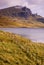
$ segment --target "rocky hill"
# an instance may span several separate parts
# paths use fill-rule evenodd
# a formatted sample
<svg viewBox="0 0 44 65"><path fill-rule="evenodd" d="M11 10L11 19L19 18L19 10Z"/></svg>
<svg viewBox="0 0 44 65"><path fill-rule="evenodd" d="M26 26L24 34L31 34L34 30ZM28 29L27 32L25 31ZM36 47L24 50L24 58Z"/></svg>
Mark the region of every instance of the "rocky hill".
<svg viewBox="0 0 44 65"><path fill-rule="evenodd" d="M44 17L40 16L41 15L33 14L32 12L29 8L20 6L14 6L12 7L6 8L4 9L0 9L0 27L44 27Z"/></svg>
<svg viewBox="0 0 44 65"><path fill-rule="evenodd" d="M25 7L17 6L13 6L15 7L11 7L4 9L0 10L0 15L8 16L15 17L22 17L26 18L30 16L31 14L32 16L32 13L30 9Z"/></svg>

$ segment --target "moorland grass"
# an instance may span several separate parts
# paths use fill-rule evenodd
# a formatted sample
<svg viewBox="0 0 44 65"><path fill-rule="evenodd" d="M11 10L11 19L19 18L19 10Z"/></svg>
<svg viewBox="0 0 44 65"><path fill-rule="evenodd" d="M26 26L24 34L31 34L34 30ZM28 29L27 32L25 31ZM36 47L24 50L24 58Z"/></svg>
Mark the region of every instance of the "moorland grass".
<svg viewBox="0 0 44 65"><path fill-rule="evenodd" d="M0 65L44 65L44 44L40 43L35 43L30 40L27 39L23 37L12 33L0 31Z"/></svg>
<svg viewBox="0 0 44 65"><path fill-rule="evenodd" d="M1 16L0 17L0 27L6 27L4 28L11 27L25 27L30 28L30 27L34 28L39 27L44 27L44 24L41 22L37 21L32 17L31 16L27 19L20 18L14 17Z"/></svg>

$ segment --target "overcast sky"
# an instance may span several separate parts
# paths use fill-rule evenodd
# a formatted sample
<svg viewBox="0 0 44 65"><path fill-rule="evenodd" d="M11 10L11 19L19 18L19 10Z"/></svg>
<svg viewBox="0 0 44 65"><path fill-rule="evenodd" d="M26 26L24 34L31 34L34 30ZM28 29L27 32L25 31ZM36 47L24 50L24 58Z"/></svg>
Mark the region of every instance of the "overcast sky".
<svg viewBox="0 0 44 65"><path fill-rule="evenodd" d="M0 9L3 8L4 8L17 5L28 6L26 7L30 8L33 13L37 13L42 16L44 16L44 0L0 0Z"/></svg>

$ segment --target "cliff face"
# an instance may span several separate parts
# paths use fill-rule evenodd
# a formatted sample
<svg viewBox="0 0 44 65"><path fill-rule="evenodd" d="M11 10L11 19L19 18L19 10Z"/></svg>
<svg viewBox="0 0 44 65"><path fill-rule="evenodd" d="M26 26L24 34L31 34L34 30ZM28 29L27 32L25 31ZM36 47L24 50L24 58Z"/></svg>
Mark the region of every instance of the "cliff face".
<svg viewBox="0 0 44 65"><path fill-rule="evenodd" d="M31 14L32 16L32 14L31 10L25 7L15 6L14 7L10 7L5 9L0 10L0 15L8 16L15 17L22 17L26 18L30 16Z"/></svg>

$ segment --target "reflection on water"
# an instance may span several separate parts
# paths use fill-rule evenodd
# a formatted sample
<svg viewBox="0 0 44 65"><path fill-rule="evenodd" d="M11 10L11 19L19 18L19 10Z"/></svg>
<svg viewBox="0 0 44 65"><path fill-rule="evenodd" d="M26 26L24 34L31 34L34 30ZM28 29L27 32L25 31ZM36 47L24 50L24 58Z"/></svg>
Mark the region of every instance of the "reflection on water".
<svg viewBox="0 0 44 65"><path fill-rule="evenodd" d="M1 30L14 33L19 34L22 36L26 37L26 38L30 39L35 42L43 42L44 44L44 28L0 28L0 30Z"/></svg>

